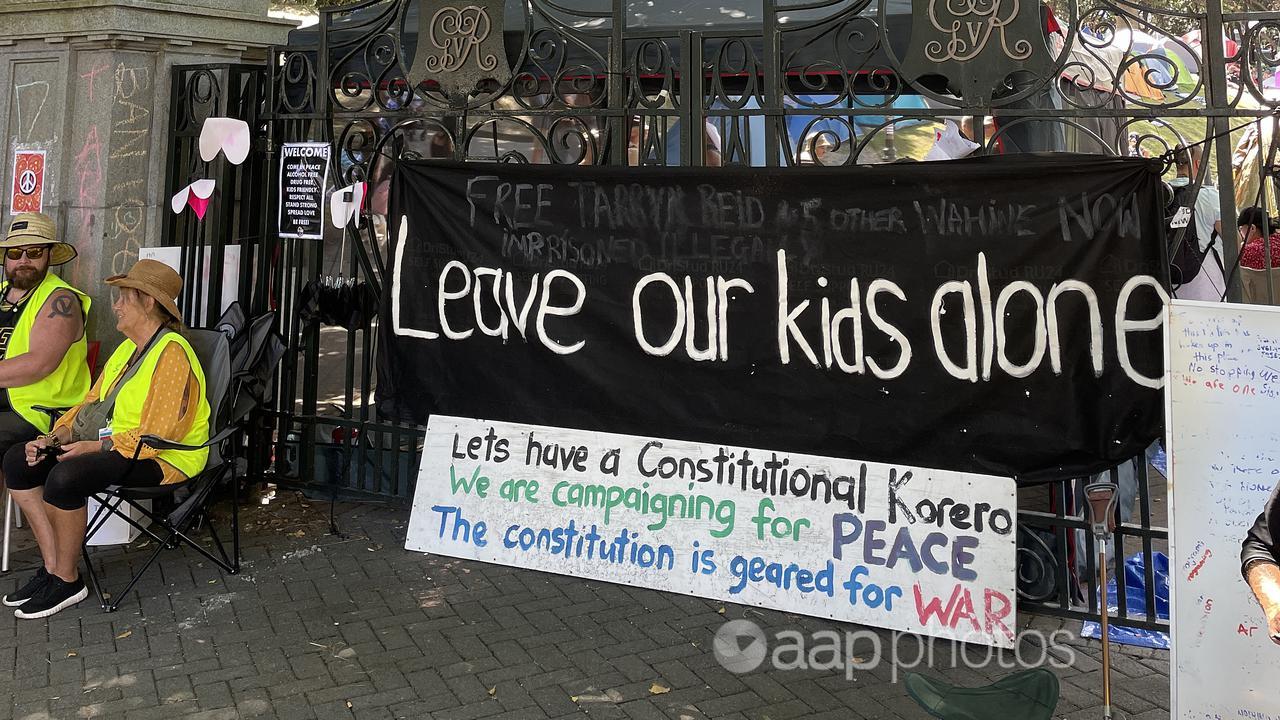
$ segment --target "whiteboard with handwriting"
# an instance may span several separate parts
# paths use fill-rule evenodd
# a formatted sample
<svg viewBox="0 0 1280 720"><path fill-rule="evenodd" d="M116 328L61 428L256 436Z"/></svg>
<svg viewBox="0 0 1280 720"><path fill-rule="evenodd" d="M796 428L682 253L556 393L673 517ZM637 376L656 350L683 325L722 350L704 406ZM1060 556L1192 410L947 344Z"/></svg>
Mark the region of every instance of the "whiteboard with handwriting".
<svg viewBox="0 0 1280 720"><path fill-rule="evenodd" d="M1170 306L1167 326L1169 489L1172 515L1170 524L1172 596L1172 717L1182 719L1232 719L1280 720L1280 647L1269 640L1265 620L1240 572L1241 541L1263 507L1280 475L1280 309L1244 305L1174 301Z"/></svg>

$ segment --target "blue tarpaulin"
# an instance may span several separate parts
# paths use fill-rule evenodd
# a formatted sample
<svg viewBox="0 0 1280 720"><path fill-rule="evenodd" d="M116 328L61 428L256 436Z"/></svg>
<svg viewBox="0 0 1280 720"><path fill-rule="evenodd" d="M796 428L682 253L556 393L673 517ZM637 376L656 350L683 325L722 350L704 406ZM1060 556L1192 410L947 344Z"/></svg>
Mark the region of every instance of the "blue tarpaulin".
<svg viewBox="0 0 1280 720"><path fill-rule="evenodd" d="M1124 564L1126 584L1127 613L1131 616L1147 615L1145 584L1145 571L1142 554L1138 553L1128 558ZM1166 650L1170 648L1168 633L1125 627L1114 623L1109 625L1109 640L1114 643ZM1169 617L1169 596L1168 557L1156 551L1153 555L1153 572L1155 608L1155 619L1168 621ZM1107 602L1109 614L1118 612L1115 578L1109 578L1107 585ZM1081 637L1101 639L1100 623L1087 621L1082 624Z"/></svg>
<svg viewBox="0 0 1280 720"><path fill-rule="evenodd" d="M1168 475L1167 460L1167 455L1164 449L1160 448L1157 442L1148 451L1147 455L1148 461L1157 471L1163 477L1167 479Z"/></svg>

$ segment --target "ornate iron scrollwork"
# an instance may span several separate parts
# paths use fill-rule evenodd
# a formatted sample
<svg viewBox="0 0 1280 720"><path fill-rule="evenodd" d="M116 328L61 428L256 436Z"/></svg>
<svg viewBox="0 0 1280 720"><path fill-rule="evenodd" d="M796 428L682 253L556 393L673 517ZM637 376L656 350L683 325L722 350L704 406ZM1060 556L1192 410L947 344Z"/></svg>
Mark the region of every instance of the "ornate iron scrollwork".
<svg viewBox="0 0 1280 720"><path fill-rule="evenodd" d="M1060 63L1049 44L1040 2L1033 0L912 0L910 44L901 58L891 42L885 41L884 47L901 79L914 85L917 91L944 102L966 107L1012 104L1039 91L1051 82ZM920 80L930 76L943 77L952 99L928 88ZM880 17L886 17L883 3Z"/></svg>
<svg viewBox="0 0 1280 720"><path fill-rule="evenodd" d="M465 4L422 5L419 16L416 53L408 63L407 84L413 88L427 81L434 82L445 95L461 104L485 83L493 83L506 88L511 77L504 44L504 0L465 0Z"/></svg>

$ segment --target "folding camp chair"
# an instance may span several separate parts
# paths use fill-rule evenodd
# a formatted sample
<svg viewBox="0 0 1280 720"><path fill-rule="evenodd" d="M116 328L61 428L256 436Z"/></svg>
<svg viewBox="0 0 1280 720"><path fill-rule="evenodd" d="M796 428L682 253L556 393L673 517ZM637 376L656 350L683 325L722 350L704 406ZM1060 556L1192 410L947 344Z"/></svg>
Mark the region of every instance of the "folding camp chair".
<svg viewBox="0 0 1280 720"><path fill-rule="evenodd" d="M232 391L230 397L230 413L229 422L246 430L253 411L264 404L272 387L277 367L286 350L284 340L275 328L275 312L268 312L251 319L246 319L239 302L233 302L214 327L227 336L230 346ZM237 532L233 537L234 555L239 558L239 536ZM238 492L238 481L233 491Z"/></svg>
<svg viewBox="0 0 1280 720"><path fill-rule="evenodd" d="M1048 669L1034 668L1009 675L988 686L972 688L957 686L942 680L913 673L906 675L905 686L908 694L932 716L944 720L1051 720L1058 701L1060 689L1058 678Z"/></svg>
<svg viewBox="0 0 1280 720"><path fill-rule="evenodd" d="M229 337L231 352L231 373L235 387L235 395L232 399L232 419L243 419L253 408L263 403L274 378L275 369L286 350L283 339L275 329L275 312L268 312L246 321L238 303L232 303L216 327Z"/></svg>
<svg viewBox="0 0 1280 720"><path fill-rule="evenodd" d="M206 379L206 395L210 408L210 425L215 434L201 446L187 446L151 435L143 435L138 450L145 446L159 450L195 451L208 447L209 455L204 471L185 481L151 487L133 487L111 486L97 496L100 506L89 522L84 545L82 550L89 575L104 611L114 611L164 550L184 544L194 549L227 573L236 574L239 570L238 552L228 555L212 523L207 521L207 507L210 496L227 476L235 474L234 443L228 442L241 428L228 419L228 397L231 386L229 345L226 335L218 330L187 330L186 337L201 364ZM114 514L156 542L156 548L120 593L108 595L104 590L89 553L89 541ZM159 515L140 503L175 496L180 492L190 493L168 515ZM190 536L190 531L200 520L204 520L218 553L217 557ZM123 504L150 519L151 526L144 525L120 509ZM232 534L238 538L238 497L233 497ZM230 460L223 455L224 444L232 449Z"/></svg>
<svg viewBox="0 0 1280 720"><path fill-rule="evenodd" d="M239 572L239 483L237 476L238 434L264 399L276 366L286 350L282 339L274 329L275 313L267 313L247 322L235 303L212 330L189 330L187 337L204 370L213 437L201 447L186 446L149 435L142 438L141 444L160 450L194 451L208 446L210 454L204 471L185 482L144 488L112 487L99 496L101 505L89 524L83 551L90 578L104 610L113 612L164 550L186 544L230 574ZM114 513L157 543L157 547L121 593L106 596L88 555L88 541ZM207 507L214 491L229 478L232 491L232 552L229 557L212 523L208 522ZM142 501L176 496L180 492L190 492L168 515L161 516L138 504ZM189 530L204 520L220 557L215 556L191 538ZM159 532L139 523L119 508L125 504L148 517Z"/></svg>

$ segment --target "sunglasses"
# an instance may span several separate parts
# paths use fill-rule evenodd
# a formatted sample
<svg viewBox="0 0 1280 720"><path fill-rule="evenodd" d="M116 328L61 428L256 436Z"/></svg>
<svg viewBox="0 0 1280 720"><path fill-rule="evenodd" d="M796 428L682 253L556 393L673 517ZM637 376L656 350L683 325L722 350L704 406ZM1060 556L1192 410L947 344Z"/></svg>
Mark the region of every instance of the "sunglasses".
<svg viewBox="0 0 1280 720"><path fill-rule="evenodd" d="M35 247L17 248L8 248L5 252L5 256L10 260L19 260L25 255L28 259L37 260L43 257L47 249L44 245Z"/></svg>

